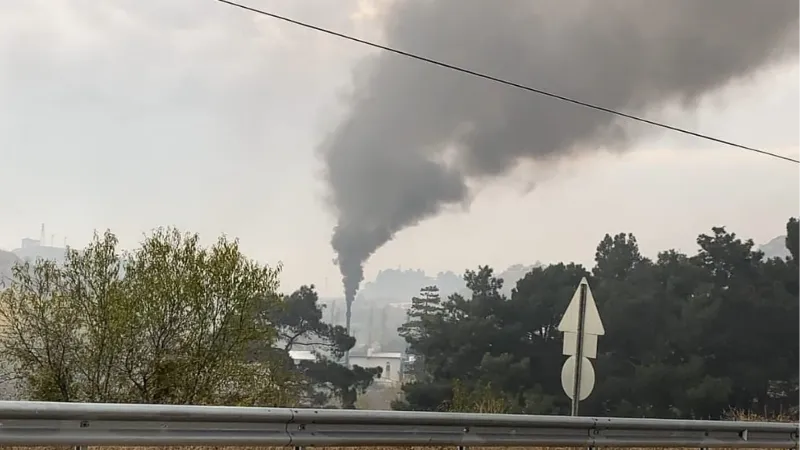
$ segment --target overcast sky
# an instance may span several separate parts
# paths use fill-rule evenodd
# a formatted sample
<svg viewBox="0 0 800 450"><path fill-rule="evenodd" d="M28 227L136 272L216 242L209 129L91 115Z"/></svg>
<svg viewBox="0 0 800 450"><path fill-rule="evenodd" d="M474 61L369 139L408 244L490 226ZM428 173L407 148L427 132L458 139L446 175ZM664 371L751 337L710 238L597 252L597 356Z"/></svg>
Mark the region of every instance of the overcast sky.
<svg viewBox="0 0 800 450"><path fill-rule="evenodd" d="M354 65L373 50L207 0L0 0L0 227L0 248L15 249L23 236L38 237L41 222L57 244L84 245L95 229L116 231L125 247L134 246L149 229L166 224L197 232L208 242L221 233L240 238L247 255L269 263L284 262L283 289L314 282L328 296L342 292L329 241L334 220L323 200L325 193L315 148L337 120ZM761 244L781 233L787 217L799 214L798 165L686 137L657 133L621 156L602 153L541 171L527 166L508 177L484 186L469 210L452 211L404 231L374 255L365 268L367 281L381 269L402 266L434 271L463 269L486 263L502 269L513 263L576 261L590 265L597 242L608 232L634 232L647 256L669 247L693 252L696 235L720 224ZM660 117L671 123L798 158L798 65L795 59L709 96L694 114L667 112ZM380 41L381 1L250 0L250 5Z"/></svg>

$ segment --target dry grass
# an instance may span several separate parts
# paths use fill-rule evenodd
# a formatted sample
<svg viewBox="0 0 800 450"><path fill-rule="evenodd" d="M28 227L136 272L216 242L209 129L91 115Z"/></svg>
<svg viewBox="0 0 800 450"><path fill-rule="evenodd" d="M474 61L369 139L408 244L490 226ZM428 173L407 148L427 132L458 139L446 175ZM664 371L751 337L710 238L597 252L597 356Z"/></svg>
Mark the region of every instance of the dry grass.
<svg viewBox="0 0 800 450"><path fill-rule="evenodd" d="M90 450L284 450L286 447L91 447ZM414 450L454 450L456 447L334 447L329 449L344 450L393 450L399 448ZM469 450L560 450L574 449L574 447L469 447ZM30 450L35 448L39 450L74 450L74 447L0 447L1 448L11 450ZM606 447L607 450L614 450L617 448L611 447ZM317 447L315 449L326 449L329 447ZM659 450L659 448L650 448L646 450ZM685 450L699 450L695 448ZM626 448L625 450L638 450ZM677 450L674 448L668 448L671 450Z"/></svg>
<svg viewBox="0 0 800 450"><path fill-rule="evenodd" d="M90 447L89 450L193 450L285 450L285 447ZM41 450L75 450L75 447L0 447L4 450L30 450L34 449ZM389 450L397 447L330 447L331 450ZM403 449L412 450L423 450L446 449L452 450L452 447L402 447ZM526 449L531 450L535 448L518 447L508 447L507 450L519 450ZM328 449L328 447L314 447L314 449ZM540 450L551 449L542 447L534 449ZM478 447L470 447L470 450L478 450ZM496 447L492 450L499 450ZM553 450L559 447L552 447ZM484 450L491 450L487 448Z"/></svg>
<svg viewBox="0 0 800 450"><path fill-rule="evenodd" d="M89 447L90 450L192 450L285 450L285 447ZM413 450L453 450L455 447L330 447L331 450L391 450L398 448ZM497 450L501 449L508 450L551 450L570 449L566 447L489 447L485 448L477 447L469 447L469 450ZM0 447L4 450L75 450L75 447ZM327 447L314 447L315 450L329 449Z"/></svg>

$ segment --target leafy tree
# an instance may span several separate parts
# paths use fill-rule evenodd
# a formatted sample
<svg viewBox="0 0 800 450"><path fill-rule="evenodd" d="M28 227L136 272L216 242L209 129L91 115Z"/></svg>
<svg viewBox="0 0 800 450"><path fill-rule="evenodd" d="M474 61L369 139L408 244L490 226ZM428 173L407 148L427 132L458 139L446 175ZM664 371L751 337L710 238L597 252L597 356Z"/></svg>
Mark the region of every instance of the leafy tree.
<svg viewBox="0 0 800 450"><path fill-rule="evenodd" d="M464 281L474 294L469 300L457 294L452 295L438 307L429 307L420 299L413 321L404 328L410 351L414 354L424 355L424 380L464 380L468 390L483 377L490 375L480 366L485 357L489 365L493 356L501 356L493 350L496 334L501 332L501 314L493 314L507 299L500 293L503 281L494 277L490 267L480 267L477 272L467 271ZM432 382L420 380L404 386L406 401L413 399L424 399L427 403L419 406L423 409L434 410L439 409L443 403L451 400L453 393L446 382Z"/></svg>
<svg viewBox="0 0 800 450"><path fill-rule="evenodd" d="M408 320L398 331L401 336L408 341L412 342L416 342L422 339L425 331L425 321L436 315L440 308L441 300L439 290L436 286L428 286L421 289L418 297L413 297L411 306L407 314Z"/></svg>
<svg viewBox="0 0 800 450"><path fill-rule="evenodd" d="M272 324L277 331L278 337L276 344L279 348L275 351L270 342L261 342L251 346L251 358L256 360L260 357L283 358L284 361L291 361L288 352L298 348L311 348L317 355L318 361L302 361L297 368L304 377L304 397L307 404L314 406L326 406L332 398L337 398L344 408L353 408L358 395L365 392L382 371L380 368L364 368L357 366L349 368L336 361L354 346L356 341L342 326L327 324L322 319L322 310L317 293L313 285L302 286L291 294L283 297L283 301L276 305L271 305L257 313L260 322Z"/></svg>
<svg viewBox="0 0 800 450"><path fill-rule="evenodd" d="M84 251L70 249L63 267L48 261L19 264L14 269L15 281L1 295L0 319L8 324L0 333L0 357L9 360L15 368L27 398L39 400L203 404L213 403L282 405L293 402L291 377L276 366L242 363L249 341L275 341L275 329L260 326L251 318L259 301L274 304L280 300L276 293L280 268L272 269L243 257L237 242L222 237L212 247L201 247L198 235L183 234L174 229L158 229L132 253L122 254L117 250L118 240L110 231L94 239Z"/></svg>
<svg viewBox="0 0 800 450"><path fill-rule="evenodd" d="M588 277L606 329L595 363L596 385L593 394L580 406L583 414L671 417L722 417L730 408L768 412L796 410L798 402L798 318L797 219L788 221L786 244L791 256L766 260L750 240L744 240L720 227L698 237L699 252L691 256L672 250L661 252L654 261L643 257L633 234L606 235L597 246L595 265ZM402 330L411 353L422 356L424 375L403 386L404 399L392 405L398 409L437 410L496 410L531 413L566 413L569 404L560 383L562 337L556 328L580 278L589 274L578 265L555 264L534 269L518 282L509 299L501 294L502 283L488 266L466 272L465 277L471 296L452 295L429 310L419 296Z"/></svg>
<svg viewBox="0 0 800 450"><path fill-rule="evenodd" d="M791 219L787 222L786 229L787 234L786 239L786 248L790 251L791 259L796 266L798 262L798 229L799 227L797 218L789 218Z"/></svg>
<svg viewBox="0 0 800 450"><path fill-rule="evenodd" d="M300 361L301 372L310 379L314 388L329 393L327 397L336 397L341 403L341 407L345 409L354 409L359 394L363 394L382 373L382 368L378 367L370 368L364 368L354 364L352 369L323 357L316 361Z"/></svg>
<svg viewBox="0 0 800 450"><path fill-rule="evenodd" d="M398 330L398 334L404 339L408 347L408 353L415 358L404 373L409 376L409 380L419 380L425 378L425 349L421 347L428 341L427 331L430 327L430 321L436 320L437 316L441 309L441 301L439 290L436 286L428 286L421 289L419 296L413 297L411 306L407 314L407 320Z"/></svg>
<svg viewBox="0 0 800 450"><path fill-rule="evenodd" d="M322 310L324 306L319 305L318 296L313 285L301 287L290 295L284 297L282 307L276 310L274 321L279 334L279 341L287 351L300 347L311 347L317 350L323 350L338 358L342 356L355 345L356 339L349 335L344 327L325 323L322 319Z"/></svg>

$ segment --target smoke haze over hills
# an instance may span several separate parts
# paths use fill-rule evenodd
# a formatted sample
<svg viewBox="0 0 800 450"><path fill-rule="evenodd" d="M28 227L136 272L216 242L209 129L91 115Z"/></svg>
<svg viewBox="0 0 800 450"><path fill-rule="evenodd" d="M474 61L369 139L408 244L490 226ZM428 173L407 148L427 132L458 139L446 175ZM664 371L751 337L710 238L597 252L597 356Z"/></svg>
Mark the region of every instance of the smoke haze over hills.
<svg viewBox="0 0 800 450"><path fill-rule="evenodd" d="M466 288L463 278L463 272L446 271L440 272L435 275L429 275L421 270L384 269L380 271L375 279L364 284L358 295L358 300L385 302L389 300L403 302L409 302L412 297L418 295L421 288L432 285L438 287L442 296L445 297L454 293L462 293ZM532 269L540 264L530 265L516 264L496 274L505 280L504 293L509 294L514 287L516 282Z"/></svg>

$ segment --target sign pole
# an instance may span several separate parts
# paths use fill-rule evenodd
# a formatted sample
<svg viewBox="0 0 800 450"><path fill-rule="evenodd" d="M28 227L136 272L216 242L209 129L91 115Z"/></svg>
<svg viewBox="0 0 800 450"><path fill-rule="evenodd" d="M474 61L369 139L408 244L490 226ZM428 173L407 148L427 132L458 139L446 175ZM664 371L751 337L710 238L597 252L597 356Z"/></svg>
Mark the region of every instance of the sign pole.
<svg viewBox="0 0 800 450"><path fill-rule="evenodd" d="M575 373L572 399L571 406L571 416L578 416L578 407L580 400L580 392L582 368L583 356L584 326L586 312L587 290L587 284L581 283L579 288L580 290L578 318L578 330L576 338L575 367Z"/></svg>
<svg viewBox="0 0 800 450"><path fill-rule="evenodd" d="M597 357L598 336L604 335L605 331L590 287L585 276L575 290L556 330L563 332L563 342L562 353L568 357L561 369L561 382L564 392L571 400L570 415L578 417L579 403L590 395L595 383L595 372L590 360Z"/></svg>

